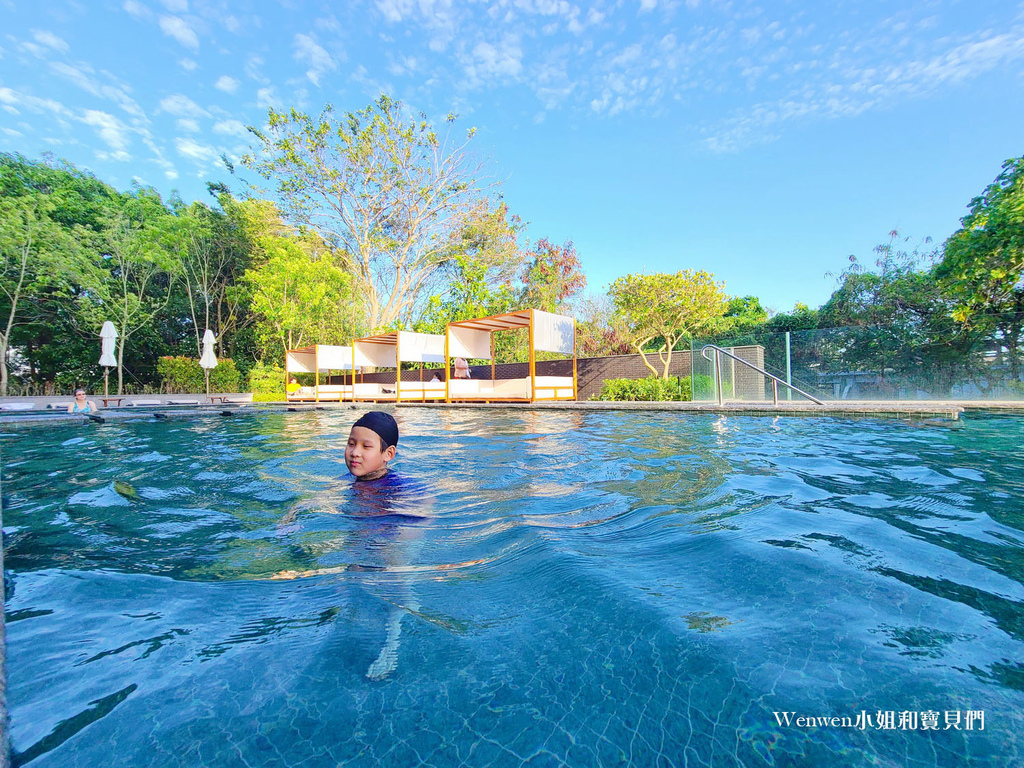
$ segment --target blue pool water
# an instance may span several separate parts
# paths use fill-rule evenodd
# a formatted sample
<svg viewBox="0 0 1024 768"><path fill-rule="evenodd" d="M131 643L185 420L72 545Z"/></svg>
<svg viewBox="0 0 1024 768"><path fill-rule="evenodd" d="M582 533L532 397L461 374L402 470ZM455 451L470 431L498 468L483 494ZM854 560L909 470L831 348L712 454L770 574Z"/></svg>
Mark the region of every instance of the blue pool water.
<svg viewBox="0 0 1024 768"><path fill-rule="evenodd" d="M6 556L9 700L15 763L36 766L509 766L715 765L942 766L1023 764L1024 716L1024 418L974 416L961 428L884 421L643 413L408 409L398 411L402 432L397 470L419 487L385 503L358 495L347 480L342 451L354 411L51 426L8 432L1 438ZM849 717L870 714L871 726L797 725L796 717Z"/></svg>

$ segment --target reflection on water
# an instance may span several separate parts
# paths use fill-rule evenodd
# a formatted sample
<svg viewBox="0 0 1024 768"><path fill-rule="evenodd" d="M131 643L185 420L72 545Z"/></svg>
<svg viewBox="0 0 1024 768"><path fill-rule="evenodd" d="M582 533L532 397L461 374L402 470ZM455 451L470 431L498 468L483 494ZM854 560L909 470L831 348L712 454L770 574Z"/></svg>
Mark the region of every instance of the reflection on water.
<svg viewBox="0 0 1024 768"><path fill-rule="evenodd" d="M410 485L399 496L369 496L347 480L342 453L353 413L323 412L26 429L6 436L2 445L11 733L19 764L62 766L121 764L170 765L512 765L521 763L671 765L791 764L1008 765L1023 761L1016 738L1024 696L1024 419L974 417L965 429L865 420L408 408L397 412L402 431L396 470ZM777 710L819 717L883 711L985 712L985 730L805 729L778 724Z"/></svg>

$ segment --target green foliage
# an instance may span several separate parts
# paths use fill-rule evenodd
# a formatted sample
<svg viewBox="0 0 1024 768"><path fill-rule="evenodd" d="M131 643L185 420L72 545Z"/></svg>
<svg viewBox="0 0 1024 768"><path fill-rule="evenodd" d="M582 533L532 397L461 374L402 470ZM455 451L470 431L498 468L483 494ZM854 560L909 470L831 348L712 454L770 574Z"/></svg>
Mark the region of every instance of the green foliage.
<svg viewBox="0 0 1024 768"><path fill-rule="evenodd" d="M688 401L692 400L691 377L669 377L651 376L643 379L604 379L598 400L612 401Z"/></svg>
<svg viewBox="0 0 1024 768"><path fill-rule="evenodd" d="M967 328L982 333L993 328L998 331L1002 347L1006 349L1013 379L1020 379L1020 348L1024 341L1024 157L1006 160L999 176L982 194L971 201L969 214L961 220L962 227L945 242L943 258L933 273L954 301L953 317Z"/></svg>
<svg viewBox="0 0 1024 768"><path fill-rule="evenodd" d="M999 176L982 194L971 201L968 215L961 220L962 227L946 241L942 260L935 274L953 294L957 302L956 312L959 320L967 320L975 313L1002 309L1003 303L1021 290L1021 279L1024 272L1024 157L1006 160Z"/></svg>
<svg viewBox="0 0 1024 768"><path fill-rule="evenodd" d="M242 279L248 291L252 311L261 320L257 329L257 338L265 356L276 358L283 356L285 350L315 343L338 344L351 341L354 324L350 274L333 263L330 254L310 241L268 235L259 239L266 257L257 265L246 271Z"/></svg>
<svg viewBox="0 0 1024 768"><path fill-rule="evenodd" d="M204 370L196 359L180 356L165 356L158 359L157 371L160 378L162 391L170 394L189 393L202 393L206 392ZM240 376L231 358L218 359L218 365L210 371L210 392L237 393L240 388Z"/></svg>
<svg viewBox="0 0 1024 768"><path fill-rule="evenodd" d="M257 362L251 367L248 377L248 390L255 394L268 395L274 395L283 399L285 394L285 370L273 364L266 364L262 362Z"/></svg>
<svg viewBox="0 0 1024 768"><path fill-rule="evenodd" d="M658 376L658 371L649 363L643 353L647 344L660 337L661 343L657 351L663 367L662 377L667 379L673 350L681 339L708 332L716 328L726 310L726 297L723 283L716 283L710 273L686 270L673 274L631 274L615 279L609 290L616 309L630 330L632 344L652 373Z"/></svg>

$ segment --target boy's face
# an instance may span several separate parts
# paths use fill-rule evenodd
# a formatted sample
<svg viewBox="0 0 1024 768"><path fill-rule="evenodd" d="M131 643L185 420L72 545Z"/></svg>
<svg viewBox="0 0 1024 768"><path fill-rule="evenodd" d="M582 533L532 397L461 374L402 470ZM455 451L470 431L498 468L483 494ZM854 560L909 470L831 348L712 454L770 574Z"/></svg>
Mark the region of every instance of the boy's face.
<svg viewBox="0 0 1024 768"><path fill-rule="evenodd" d="M379 435L369 428L357 426L352 428L345 451L345 462L351 474L358 478L368 476L385 469L389 461L393 459L396 453L396 446L389 446L386 450L381 450L382 441Z"/></svg>

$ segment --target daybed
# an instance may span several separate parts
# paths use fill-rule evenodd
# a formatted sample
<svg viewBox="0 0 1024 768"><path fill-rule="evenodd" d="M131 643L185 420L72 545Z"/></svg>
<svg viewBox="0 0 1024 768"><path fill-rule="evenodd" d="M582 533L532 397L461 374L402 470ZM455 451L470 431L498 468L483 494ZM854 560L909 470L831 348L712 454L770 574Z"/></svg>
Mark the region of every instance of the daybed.
<svg viewBox="0 0 1024 768"><path fill-rule="evenodd" d="M399 331L353 340L353 365L360 368L392 369L394 378L384 382L369 382L357 381L354 385L353 400L360 401L420 402L445 400L446 395L445 383L402 379L400 374L402 363L420 363L420 378L424 375L423 362L444 363L444 335Z"/></svg>
<svg viewBox="0 0 1024 768"><path fill-rule="evenodd" d="M320 384L320 373L330 374L331 371L352 371L352 348L348 346L326 345L318 345L287 350L285 362L285 375L286 399L290 402L310 402L351 400L353 395L351 384ZM286 390L294 373L314 373L314 387L304 386L293 392Z"/></svg>
<svg viewBox="0 0 1024 768"><path fill-rule="evenodd" d="M577 381L575 343L575 323L574 318L531 309L482 318L448 323L446 357L491 360L491 377L487 379L452 379L448 386L448 401L536 401L575 400L577 395ZM528 328L529 340L528 376L511 379L496 379L495 374L493 333L518 328ZM572 376L537 376L536 354L539 350L572 356Z"/></svg>

